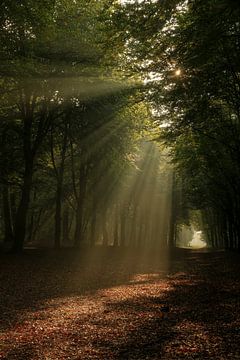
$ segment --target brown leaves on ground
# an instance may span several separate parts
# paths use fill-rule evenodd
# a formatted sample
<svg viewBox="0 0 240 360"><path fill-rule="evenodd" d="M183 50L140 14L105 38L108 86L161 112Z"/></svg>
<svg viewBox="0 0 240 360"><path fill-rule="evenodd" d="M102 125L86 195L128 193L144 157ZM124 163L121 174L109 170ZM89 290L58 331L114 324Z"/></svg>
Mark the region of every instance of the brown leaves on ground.
<svg viewBox="0 0 240 360"><path fill-rule="evenodd" d="M165 252L161 254L135 254L125 251L96 249L92 251L83 251L80 255L71 251L54 253L33 252L21 255L1 256L0 289L0 359L10 360L101 359L107 360L122 359L239 359L240 328L239 301L240 290L239 271L239 256L222 252L204 252L178 251L170 256ZM170 305L170 312L166 317L162 318L161 307L165 305Z"/></svg>

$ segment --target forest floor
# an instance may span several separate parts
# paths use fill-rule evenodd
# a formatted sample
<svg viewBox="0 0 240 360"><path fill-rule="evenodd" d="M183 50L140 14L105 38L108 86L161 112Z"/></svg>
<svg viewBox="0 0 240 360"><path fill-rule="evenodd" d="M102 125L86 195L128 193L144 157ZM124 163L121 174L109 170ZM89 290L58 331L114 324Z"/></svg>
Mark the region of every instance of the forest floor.
<svg viewBox="0 0 240 360"><path fill-rule="evenodd" d="M148 359L240 359L240 256L222 251L217 252L178 250L171 254L166 253L137 253L111 249L103 250L99 248L92 251L85 250L80 253L66 250L58 252L28 251L21 255L0 255L0 359L11 360L105 359L139 360ZM162 319L161 305L170 305L169 317Z"/></svg>

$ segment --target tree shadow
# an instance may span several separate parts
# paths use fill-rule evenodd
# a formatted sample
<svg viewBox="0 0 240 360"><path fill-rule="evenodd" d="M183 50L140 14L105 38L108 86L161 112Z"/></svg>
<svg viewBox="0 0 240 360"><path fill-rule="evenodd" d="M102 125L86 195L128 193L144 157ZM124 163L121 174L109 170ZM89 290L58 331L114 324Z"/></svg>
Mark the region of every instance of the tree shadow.
<svg viewBox="0 0 240 360"><path fill-rule="evenodd" d="M165 265L158 261L152 261L150 257L144 259L143 254L139 252L110 248L96 248L94 249L81 249L81 251L64 250L60 251L32 251L19 255L5 255L1 257L0 268L0 289L1 293L0 306L0 331L7 330L24 319L26 312L33 313L47 308L57 306L53 302L47 305L46 301L72 296L82 296L93 294L102 289L129 283L134 274L140 272L145 273L156 272L165 269Z"/></svg>
<svg viewBox="0 0 240 360"><path fill-rule="evenodd" d="M176 359L184 358L199 359L213 358L218 359L239 359L238 347L240 335L239 297L240 293L239 277L231 281L227 277L223 278L222 273L213 273L208 282L200 276L202 271L204 275L206 264L210 265L213 272L216 261L212 264L208 264L210 257L204 257L199 263L199 277L192 278L188 272L178 277L174 276L170 277L172 289L166 293L164 297L144 297L109 304L109 308L118 312L124 312L126 308L133 312L150 312L153 316L145 320L135 331L129 333L128 340L117 344L117 349L112 349L116 354L115 359ZM164 320L159 316L160 308L165 303L170 304L171 312L168 319Z"/></svg>
<svg viewBox="0 0 240 360"><path fill-rule="evenodd" d="M33 360L38 354L34 345L27 343L29 344L25 344L17 345L13 346L11 350L7 352L8 353L4 356L0 358L3 360Z"/></svg>
<svg viewBox="0 0 240 360"><path fill-rule="evenodd" d="M62 334L60 329L53 330L47 336L47 344L64 341L67 337L70 345L66 345L65 358L70 354L72 359L117 359L121 360L134 359L205 359L209 358L220 359L237 359L240 332L239 303L240 288L239 283L239 273L231 273L231 269L240 267L229 262L230 258L225 261L223 256L206 254L194 256L190 253L173 258L168 277L163 278L162 267L148 260L139 264L139 256L112 254L106 252L100 256L91 254L91 262L85 253L84 260L75 262L73 255L69 269L69 259L53 258L47 260L43 258L36 261L32 279L19 303L19 307L6 328L21 320L22 313L26 310L34 312L46 307L45 299L63 298L70 295L74 297L89 295L93 302L101 296L105 296L102 308L97 309L94 314L87 314L79 312L77 318L70 319L66 325ZM114 298L103 294L105 290L120 285L127 286L128 290L137 287L140 291L125 299ZM160 308L165 304L170 304L170 313L168 318L162 319ZM73 357L73 349L79 351L86 348L92 349L88 356L77 354ZM42 281L36 285L37 292L32 292L27 302L26 296L27 292L38 279ZM154 286L154 295L142 293L141 289L149 287ZM162 282L170 284L170 289L166 292L160 287ZM41 339L39 345L42 349L46 344L46 338ZM4 359L14 359L10 350ZM31 263L22 261L22 265L26 264L25 275ZM62 285L60 289L53 287L57 280ZM134 274L146 274L144 278L139 277L135 280ZM94 264L94 270L89 268L88 263ZM45 281L50 276L50 287ZM21 280L17 285L18 289L22 288ZM32 359L38 359L37 354L33 354ZM26 348L19 347L19 354ZM224 273L222 267L224 263L226 267ZM52 306L58 306L53 300ZM41 276L37 276L39 269ZM43 277L43 270L47 276Z"/></svg>

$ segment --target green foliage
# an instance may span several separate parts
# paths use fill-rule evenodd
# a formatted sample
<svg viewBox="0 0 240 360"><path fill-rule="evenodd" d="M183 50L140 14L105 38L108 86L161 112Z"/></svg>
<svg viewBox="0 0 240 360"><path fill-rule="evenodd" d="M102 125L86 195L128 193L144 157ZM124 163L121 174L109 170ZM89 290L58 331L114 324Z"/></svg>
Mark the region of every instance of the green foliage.
<svg viewBox="0 0 240 360"><path fill-rule="evenodd" d="M69 208L74 228L81 221L78 216L80 206L85 228L89 218L88 211L91 207L92 198L99 202L105 202L104 185L118 182L120 174L129 165L128 156L134 146L136 130L141 130L143 116L140 107L135 105L134 95L137 91L137 86L132 82L124 82L114 77L113 67L116 53L108 44L112 24L102 22L115 6L114 2L104 0L91 2L86 0L68 1L45 1L38 3L29 0L16 2L4 1L0 6L0 80L2 87L0 95L0 115L1 119L0 134L2 140L0 148L1 154L1 185L10 187L15 196L16 209L13 209L13 203L8 199L10 210L8 217L2 220L9 222L14 230L14 240L18 245L17 250L21 250L26 233L29 239L34 239L37 228L39 242L42 236L39 229L45 218L45 225L42 234L53 237L52 225L49 221L62 222L62 206ZM58 218L54 213L58 205Z"/></svg>
<svg viewBox="0 0 240 360"><path fill-rule="evenodd" d="M132 71L140 73L143 80L147 78L145 95L154 107L155 120L161 125L160 138L171 150L172 157L181 178L183 197L188 208L200 209L209 216L204 216L205 221L217 234L219 241L230 247L238 247L240 230L238 215L240 209L239 186L240 169L239 164L239 123L239 77L240 65L239 58L240 30L239 25L240 7L237 1L207 1L200 0L187 2L179 1L164 2L156 1L146 1L139 3L132 3L122 6L114 16L126 45L125 57L127 65L131 66ZM209 241L213 243L213 236L209 234Z"/></svg>

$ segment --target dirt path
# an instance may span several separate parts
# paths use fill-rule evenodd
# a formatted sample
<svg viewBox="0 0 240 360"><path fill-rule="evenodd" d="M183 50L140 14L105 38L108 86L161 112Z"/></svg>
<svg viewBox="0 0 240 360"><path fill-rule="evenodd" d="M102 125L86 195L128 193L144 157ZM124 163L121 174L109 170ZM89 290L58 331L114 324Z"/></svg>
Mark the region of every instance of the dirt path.
<svg viewBox="0 0 240 360"><path fill-rule="evenodd" d="M239 302L240 296L239 256L220 252L216 253L179 251L174 254L166 261L169 255L165 254L160 258L141 254L136 255L109 251L82 254L81 260L75 253L44 254L40 253L26 254L22 256L1 256L0 271L0 359L16 360L97 359L137 359L240 359L240 353L238 349L240 342L240 315ZM160 308L166 303L171 307L168 318L162 319Z"/></svg>

